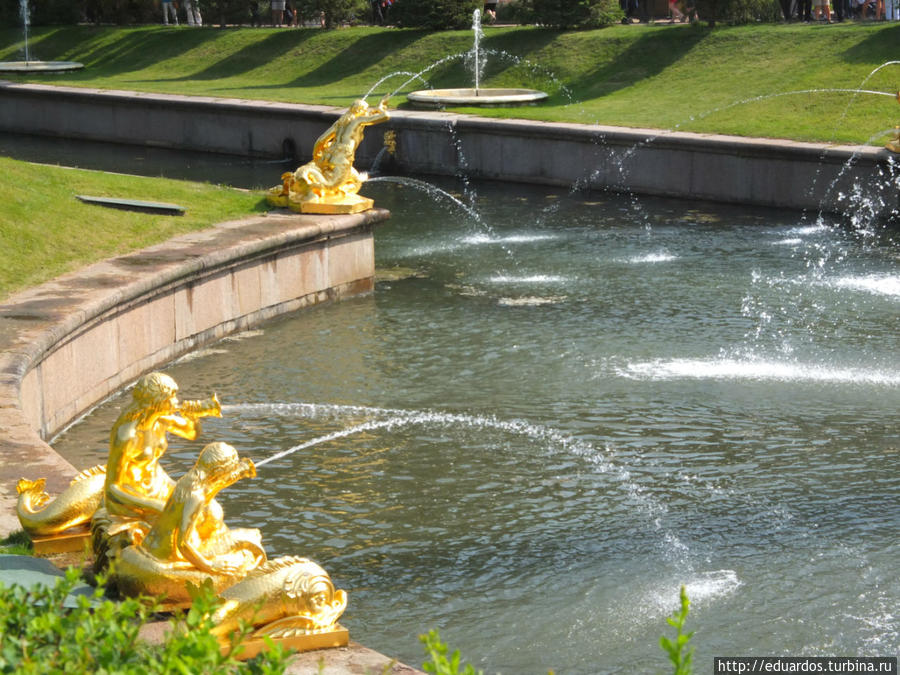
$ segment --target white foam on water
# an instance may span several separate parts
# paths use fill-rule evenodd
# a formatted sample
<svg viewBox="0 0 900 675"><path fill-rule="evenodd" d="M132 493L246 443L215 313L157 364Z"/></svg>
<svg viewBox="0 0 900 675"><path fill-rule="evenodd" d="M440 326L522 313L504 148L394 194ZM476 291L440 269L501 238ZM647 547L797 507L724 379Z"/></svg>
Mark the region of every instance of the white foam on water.
<svg viewBox="0 0 900 675"><path fill-rule="evenodd" d="M177 359L174 363L185 363L210 356L214 355L227 354L230 352L226 349L218 348L207 348L191 352Z"/></svg>
<svg viewBox="0 0 900 675"><path fill-rule="evenodd" d="M819 233L830 229L828 226L822 223L817 224L793 227L788 230L788 234L800 236Z"/></svg>
<svg viewBox="0 0 900 675"><path fill-rule="evenodd" d="M462 242L472 245L497 244L524 243L528 243L558 239L558 235L540 234L521 234L502 236L498 236L481 233L462 238Z"/></svg>
<svg viewBox="0 0 900 675"><path fill-rule="evenodd" d="M665 252L657 252L627 257L621 261L630 264L641 264L667 262L675 260L679 257Z"/></svg>
<svg viewBox="0 0 900 675"><path fill-rule="evenodd" d="M496 275L488 279L488 283L507 284L528 284L551 283L555 284L567 282L569 280L566 276L552 275L536 275L520 276Z"/></svg>
<svg viewBox="0 0 900 675"><path fill-rule="evenodd" d="M773 242L774 245L784 245L788 246L797 245L801 244L804 241L800 238L787 238Z"/></svg>
<svg viewBox="0 0 900 675"><path fill-rule="evenodd" d="M521 306L538 306L552 304L558 304L566 300L567 296L528 296L519 298L501 297L497 302L502 306L518 307Z"/></svg>
<svg viewBox="0 0 900 675"><path fill-rule="evenodd" d="M900 385L900 372L853 368L839 368L820 365L773 361L748 361L729 359L659 359L650 361L629 363L614 370L618 375L633 379L666 380L681 379L744 380L812 382L895 386Z"/></svg>
<svg viewBox="0 0 900 675"><path fill-rule="evenodd" d="M258 337L264 335L264 330L246 330L231 335L224 338L223 341L230 341L235 342Z"/></svg>
<svg viewBox="0 0 900 675"><path fill-rule="evenodd" d="M874 294L900 298L900 275L868 275L864 276L854 276L844 277L831 281L830 285L838 288L862 291Z"/></svg>
<svg viewBox="0 0 900 675"><path fill-rule="evenodd" d="M633 597L624 599L623 603L630 605L630 614L633 624L642 624L659 621L661 617L669 616L680 608L680 587L684 586L692 609L713 603L735 592L742 584L736 572L729 569L723 569L699 573L691 572L682 577L668 578L665 582L653 581L652 585L640 584L641 587L629 593Z"/></svg>

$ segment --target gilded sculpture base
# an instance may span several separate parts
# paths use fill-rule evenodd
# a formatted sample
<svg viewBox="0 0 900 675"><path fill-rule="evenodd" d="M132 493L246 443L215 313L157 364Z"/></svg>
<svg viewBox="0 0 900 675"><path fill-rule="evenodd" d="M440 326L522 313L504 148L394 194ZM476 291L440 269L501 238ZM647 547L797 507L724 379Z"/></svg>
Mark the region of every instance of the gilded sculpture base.
<svg viewBox="0 0 900 675"><path fill-rule="evenodd" d="M321 202L299 201L289 200L288 207L293 211L306 214L322 214L327 215L350 214L358 213L372 208L375 205L373 200L356 194L352 194L338 202Z"/></svg>
<svg viewBox="0 0 900 675"><path fill-rule="evenodd" d="M349 631L336 623L331 629L309 634L282 638L270 638L271 642L284 648L302 652L329 648L344 647L349 644ZM240 643L243 649L236 657L240 660L249 660L269 648L267 641L260 638L247 638ZM221 648L222 652L226 653L231 646L223 642Z"/></svg>
<svg viewBox="0 0 900 675"><path fill-rule="evenodd" d="M62 553L79 552L90 549L91 543L91 532L89 526L75 528L53 535L42 536L38 535L29 535L32 541L34 552L36 556L47 556Z"/></svg>

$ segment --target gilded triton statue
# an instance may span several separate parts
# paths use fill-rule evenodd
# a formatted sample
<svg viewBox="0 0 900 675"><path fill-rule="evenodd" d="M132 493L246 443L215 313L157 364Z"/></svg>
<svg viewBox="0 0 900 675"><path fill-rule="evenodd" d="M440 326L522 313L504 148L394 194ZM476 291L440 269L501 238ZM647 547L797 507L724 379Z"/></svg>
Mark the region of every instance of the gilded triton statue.
<svg viewBox="0 0 900 675"><path fill-rule="evenodd" d="M353 166L356 151L362 140L365 127L389 120L386 95L376 107L370 107L364 99L357 100L315 143L311 160L292 173L288 172L282 175L282 184L269 189L267 196L269 203L276 206L287 206L296 211L304 213L355 213L372 207L373 201L357 194L367 176L358 172Z"/></svg>

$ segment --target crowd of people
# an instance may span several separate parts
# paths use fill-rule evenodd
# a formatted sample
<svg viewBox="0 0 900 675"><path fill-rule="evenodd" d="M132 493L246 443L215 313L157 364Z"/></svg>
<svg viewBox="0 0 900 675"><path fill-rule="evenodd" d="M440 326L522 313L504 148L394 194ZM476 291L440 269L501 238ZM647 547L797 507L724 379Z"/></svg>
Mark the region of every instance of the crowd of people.
<svg viewBox="0 0 900 675"><path fill-rule="evenodd" d="M786 21L797 21L804 22L821 21L830 23L848 20L900 20L900 0L780 0L783 15ZM699 18L695 0L668 0L669 19L672 23L681 22L696 22ZM625 14L622 23L630 23L634 21L648 22L651 18L649 8L653 0L620 0L620 6Z"/></svg>
<svg viewBox="0 0 900 675"><path fill-rule="evenodd" d="M883 21L889 19L898 19L897 13L900 8L900 3L896 0L781 0L783 13L786 19L807 22L818 21L841 22L847 19Z"/></svg>

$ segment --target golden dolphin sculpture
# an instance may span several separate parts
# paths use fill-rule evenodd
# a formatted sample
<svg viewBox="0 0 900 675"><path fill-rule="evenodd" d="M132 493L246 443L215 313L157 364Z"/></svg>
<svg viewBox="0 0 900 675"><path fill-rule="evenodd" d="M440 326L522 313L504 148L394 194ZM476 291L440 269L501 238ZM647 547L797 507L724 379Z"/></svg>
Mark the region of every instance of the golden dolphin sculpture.
<svg viewBox="0 0 900 675"><path fill-rule="evenodd" d="M347 606L347 593L342 590L336 590L327 572L316 563L305 558L289 556L269 561L250 572L245 579L220 593L224 603L213 615L214 627L211 632L220 637L226 636L238 628L241 622L247 622L255 628L250 638L266 636L274 638L287 638L332 630Z"/></svg>
<svg viewBox="0 0 900 675"><path fill-rule="evenodd" d="M101 502L106 474L106 467L102 464L80 472L62 493L53 500L44 490L46 480L42 478L36 480L20 479L17 484L17 513L20 523L27 534L33 538L57 535L74 528L88 524Z"/></svg>

